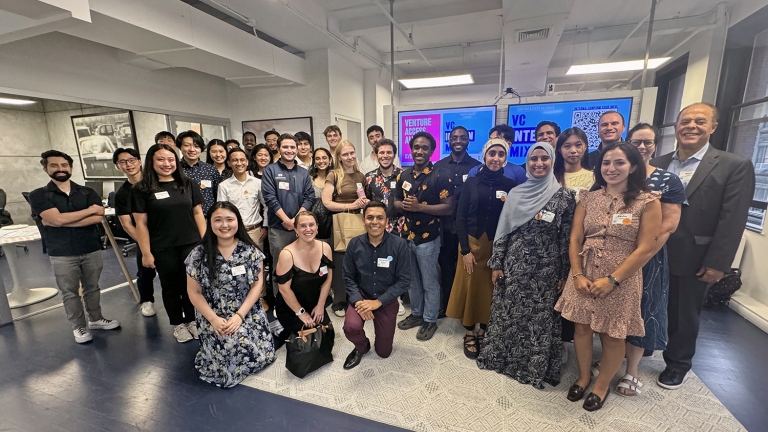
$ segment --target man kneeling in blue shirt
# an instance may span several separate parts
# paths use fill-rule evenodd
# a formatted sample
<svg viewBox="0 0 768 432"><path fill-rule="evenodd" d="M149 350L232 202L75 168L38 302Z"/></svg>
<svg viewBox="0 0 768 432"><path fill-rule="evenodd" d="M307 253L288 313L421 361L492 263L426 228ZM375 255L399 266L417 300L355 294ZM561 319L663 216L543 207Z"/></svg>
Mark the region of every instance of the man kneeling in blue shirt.
<svg viewBox="0 0 768 432"><path fill-rule="evenodd" d="M363 214L365 228L367 233L354 238L350 243L344 257L343 272L349 304L345 317L343 329L346 336L355 346L343 365L344 369L352 369L359 364L364 354L370 351L371 344L364 331L365 321L373 320L375 336L374 348L379 357L386 358L391 354L399 305L396 299L406 292L410 285L410 252L406 241L386 232L387 222L386 207L381 202L371 201L364 207Z"/></svg>

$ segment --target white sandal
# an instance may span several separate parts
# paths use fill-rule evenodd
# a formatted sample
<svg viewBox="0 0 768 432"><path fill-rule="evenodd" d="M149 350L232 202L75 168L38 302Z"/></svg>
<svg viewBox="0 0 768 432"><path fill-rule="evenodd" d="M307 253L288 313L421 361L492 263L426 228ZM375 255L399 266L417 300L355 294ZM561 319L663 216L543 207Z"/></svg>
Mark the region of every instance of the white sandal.
<svg viewBox="0 0 768 432"><path fill-rule="evenodd" d="M616 393L624 397L632 397L641 394L640 388L643 387L643 383L636 377L631 376L633 375L625 374L615 388ZM635 394L626 394L619 389L627 389ZM626 380L630 382L630 383L623 382Z"/></svg>
<svg viewBox="0 0 768 432"><path fill-rule="evenodd" d="M600 370L597 368L600 367L600 363L599 361L594 363L593 364L590 369L592 378L596 378L599 376Z"/></svg>

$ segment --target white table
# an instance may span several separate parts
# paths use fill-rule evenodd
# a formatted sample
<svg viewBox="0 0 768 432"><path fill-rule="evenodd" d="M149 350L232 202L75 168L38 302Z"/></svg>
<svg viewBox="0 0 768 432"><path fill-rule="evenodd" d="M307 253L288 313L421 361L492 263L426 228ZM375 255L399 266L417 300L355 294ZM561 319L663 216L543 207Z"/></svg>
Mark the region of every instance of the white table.
<svg viewBox="0 0 768 432"><path fill-rule="evenodd" d="M36 288L30 288L25 286L18 273L17 264L17 253L15 245L17 243L41 240L41 237L37 226L29 226L24 228L12 230L4 230L0 229L0 246L3 246L13 280L14 284L12 292L7 295L7 300L11 309L30 305L41 302L55 296L59 291L55 288L48 287Z"/></svg>

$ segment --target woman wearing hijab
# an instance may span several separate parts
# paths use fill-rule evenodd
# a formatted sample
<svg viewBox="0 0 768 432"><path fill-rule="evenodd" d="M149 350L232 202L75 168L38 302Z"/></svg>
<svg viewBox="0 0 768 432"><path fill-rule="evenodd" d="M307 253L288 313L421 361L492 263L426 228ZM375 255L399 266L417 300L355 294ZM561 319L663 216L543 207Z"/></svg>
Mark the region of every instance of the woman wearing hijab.
<svg viewBox="0 0 768 432"><path fill-rule="evenodd" d="M486 265L491 255L492 243L508 191L516 186L516 181L503 176L503 168L507 163L509 148L507 142L501 139L491 139L484 145L482 153L483 164L480 168L477 175L466 180L458 207L456 221L456 229L459 241L461 255L458 260L456 272L446 313L448 317L460 319L466 330L464 337L464 355L471 359L476 359L483 341L490 315L493 286L491 279L491 269ZM479 324L479 330L475 333L476 324Z"/></svg>
<svg viewBox="0 0 768 432"><path fill-rule="evenodd" d="M544 381L556 387L560 378L562 342L560 316L553 310L556 300L570 269L568 256L571 225L576 204L573 192L561 186L553 175L554 148L547 142L539 142L530 147L527 156L527 181L508 192L495 234L492 254L488 264L492 271L493 294L490 319L485 340L476 363L482 369L490 369L509 376L520 382L542 389Z"/></svg>

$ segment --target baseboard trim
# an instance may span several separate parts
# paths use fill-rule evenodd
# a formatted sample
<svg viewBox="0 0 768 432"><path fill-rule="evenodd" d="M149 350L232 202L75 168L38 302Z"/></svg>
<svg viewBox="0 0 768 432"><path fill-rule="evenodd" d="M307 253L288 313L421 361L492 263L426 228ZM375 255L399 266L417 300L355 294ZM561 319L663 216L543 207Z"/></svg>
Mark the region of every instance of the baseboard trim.
<svg viewBox="0 0 768 432"><path fill-rule="evenodd" d="M745 294L736 292L729 303L729 307L762 330L768 334L768 306L767 306Z"/></svg>

